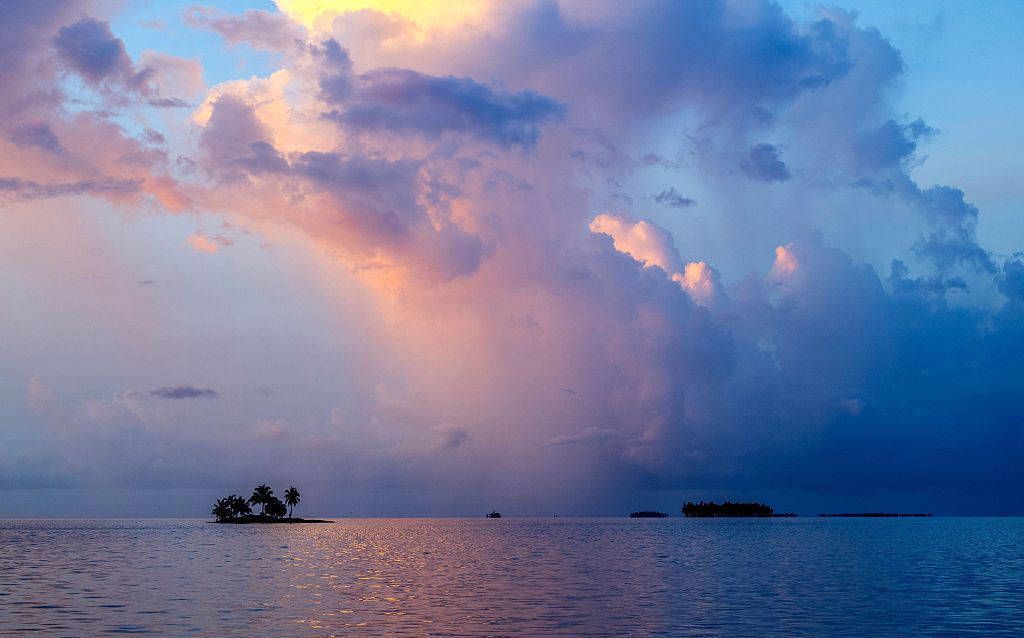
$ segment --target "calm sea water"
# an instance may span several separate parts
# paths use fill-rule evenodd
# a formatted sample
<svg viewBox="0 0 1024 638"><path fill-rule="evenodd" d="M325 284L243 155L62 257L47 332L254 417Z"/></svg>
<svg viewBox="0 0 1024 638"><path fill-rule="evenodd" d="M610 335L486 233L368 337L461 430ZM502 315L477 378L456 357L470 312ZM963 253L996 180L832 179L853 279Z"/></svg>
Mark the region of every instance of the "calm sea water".
<svg viewBox="0 0 1024 638"><path fill-rule="evenodd" d="M0 521L0 635L95 636L111 633L193 634L223 636L554 636L883 636L1024 635L1024 518L692 520L566 519L504 519L500 520L434 519L347 519L324 525L224 526L193 520L68 520Z"/></svg>

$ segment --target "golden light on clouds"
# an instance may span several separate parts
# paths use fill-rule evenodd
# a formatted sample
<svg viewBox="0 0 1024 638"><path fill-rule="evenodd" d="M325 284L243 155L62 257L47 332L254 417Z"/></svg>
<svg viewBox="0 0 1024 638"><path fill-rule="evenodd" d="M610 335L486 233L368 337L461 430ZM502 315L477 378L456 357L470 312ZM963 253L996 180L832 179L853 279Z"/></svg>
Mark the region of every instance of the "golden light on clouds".
<svg viewBox="0 0 1024 638"><path fill-rule="evenodd" d="M328 29L332 15L363 10L373 10L388 14L397 14L419 26L422 31L448 28L479 20L487 10L489 3L483 0L460 0L456 2L441 1L391 0L276 0L279 9L297 21L310 28ZM322 18L326 18L327 23L322 22Z"/></svg>
<svg viewBox="0 0 1024 638"><path fill-rule="evenodd" d="M712 301L716 293L716 280L712 268L704 261L686 263L683 273L674 273L671 278L681 285L690 295L694 301L705 305Z"/></svg>
<svg viewBox="0 0 1024 638"><path fill-rule="evenodd" d="M591 232L605 234L611 236L615 249L629 255L646 266L659 266L668 273L677 272L679 265L679 259L668 233L651 222L642 220L636 222L613 214L603 213L596 216L589 225Z"/></svg>
<svg viewBox="0 0 1024 638"><path fill-rule="evenodd" d="M772 269L772 274L776 276L781 276L790 274L796 271L799 266L799 262L794 250L795 246L792 242L784 246L779 246L775 248L775 260Z"/></svg>

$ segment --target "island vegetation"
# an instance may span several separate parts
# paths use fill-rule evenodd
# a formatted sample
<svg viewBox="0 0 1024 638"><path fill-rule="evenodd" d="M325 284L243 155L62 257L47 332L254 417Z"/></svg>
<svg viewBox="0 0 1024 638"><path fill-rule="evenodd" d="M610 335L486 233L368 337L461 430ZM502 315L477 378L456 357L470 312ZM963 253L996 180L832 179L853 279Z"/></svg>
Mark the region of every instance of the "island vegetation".
<svg viewBox="0 0 1024 638"><path fill-rule="evenodd" d="M661 512L650 510L644 510L640 511L631 512L629 515L630 518L667 518L669 514Z"/></svg>
<svg viewBox="0 0 1024 638"><path fill-rule="evenodd" d="M726 501L718 505L713 501L707 502L702 501L698 503L688 502L682 506L682 514L686 517L760 517L764 518L773 517L795 517L796 513L775 513L772 507L762 503L745 503Z"/></svg>
<svg viewBox="0 0 1024 638"><path fill-rule="evenodd" d="M252 523L315 523L330 522L325 520L293 518L293 508L301 502L301 496L297 488L291 486L284 493L284 501L277 497L269 486L262 484L254 488L252 495L247 499L233 494L217 500L211 512L216 518L217 523L245 524ZM253 509L257 504L260 508L260 513L255 513Z"/></svg>

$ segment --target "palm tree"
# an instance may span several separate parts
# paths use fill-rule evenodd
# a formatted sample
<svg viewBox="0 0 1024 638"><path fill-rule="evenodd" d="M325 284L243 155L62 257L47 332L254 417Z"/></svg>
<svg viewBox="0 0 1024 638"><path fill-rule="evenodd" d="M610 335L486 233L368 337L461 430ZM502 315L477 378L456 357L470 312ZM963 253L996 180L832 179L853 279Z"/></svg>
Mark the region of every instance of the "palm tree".
<svg viewBox="0 0 1024 638"><path fill-rule="evenodd" d="M245 499L233 494L227 498L230 505L233 515L238 516L251 515L253 510Z"/></svg>
<svg viewBox="0 0 1024 638"><path fill-rule="evenodd" d="M288 517L292 519L292 511L295 505L296 505L300 502L301 498L299 491L294 486L290 486L284 494L284 501L289 507Z"/></svg>
<svg viewBox="0 0 1024 638"><path fill-rule="evenodd" d="M266 506L273 494L273 489L264 484L261 484L255 488L253 494L249 499L249 503L254 504L259 504L262 506L261 511L262 514L266 514Z"/></svg>
<svg viewBox="0 0 1024 638"><path fill-rule="evenodd" d="M218 521L222 521L230 518L233 514L231 506L227 499L218 499L211 513L216 516Z"/></svg>
<svg viewBox="0 0 1024 638"><path fill-rule="evenodd" d="M271 496L265 504L265 510L271 517L280 518L286 515L287 509L284 503L275 496Z"/></svg>

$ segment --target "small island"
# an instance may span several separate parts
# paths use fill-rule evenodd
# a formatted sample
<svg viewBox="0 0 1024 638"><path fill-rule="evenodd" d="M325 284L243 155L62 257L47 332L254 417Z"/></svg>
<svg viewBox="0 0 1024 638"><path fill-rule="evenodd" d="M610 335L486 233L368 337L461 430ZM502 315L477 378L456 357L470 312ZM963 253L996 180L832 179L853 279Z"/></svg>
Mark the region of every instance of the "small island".
<svg viewBox="0 0 1024 638"><path fill-rule="evenodd" d="M285 492L283 501L273 494L273 489L263 483L255 488L251 497L246 499L233 494L217 500L211 512L217 519L213 522L231 524L272 523L326 523L331 521L315 519L292 518L293 507L301 501L301 495L293 485ZM261 505L261 511L257 514L252 510L252 505Z"/></svg>
<svg viewBox="0 0 1024 638"><path fill-rule="evenodd" d="M667 518L669 514L661 512L650 510L644 510L640 511L631 512L629 515L630 518Z"/></svg>
<svg viewBox="0 0 1024 638"><path fill-rule="evenodd" d="M743 503L726 501L719 505L713 501L706 502L702 501L698 503L688 502L682 506L682 514L686 517L752 517L765 518L796 517L796 513L775 513L772 507L762 503Z"/></svg>
<svg viewBox="0 0 1024 638"><path fill-rule="evenodd" d="M501 514L497 511L493 511L486 515L486 518L492 519L496 519L501 518Z"/></svg>

